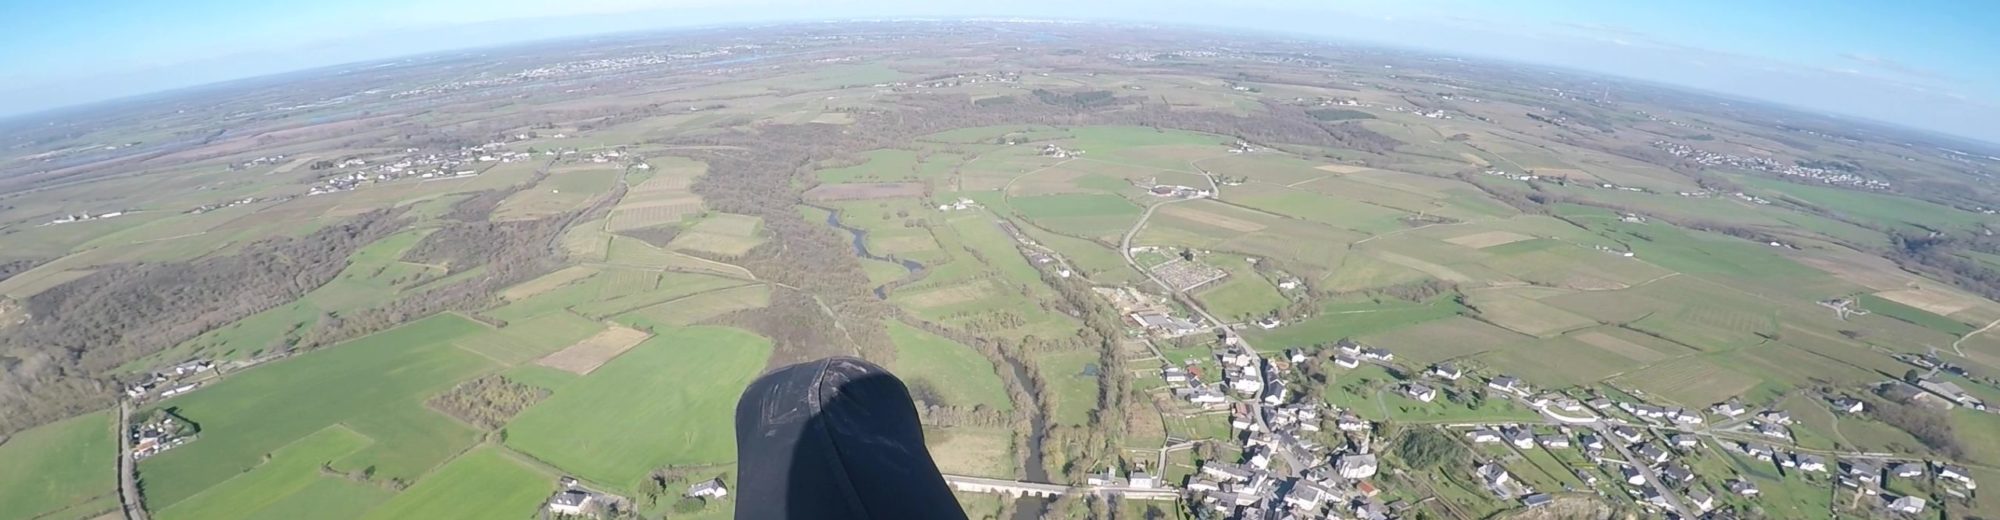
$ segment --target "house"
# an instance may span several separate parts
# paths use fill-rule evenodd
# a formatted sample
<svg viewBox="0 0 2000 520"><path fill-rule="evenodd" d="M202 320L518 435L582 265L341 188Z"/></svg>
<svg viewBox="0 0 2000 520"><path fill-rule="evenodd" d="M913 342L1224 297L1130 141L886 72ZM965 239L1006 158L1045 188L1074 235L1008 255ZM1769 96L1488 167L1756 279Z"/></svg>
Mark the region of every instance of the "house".
<svg viewBox="0 0 2000 520"><path fill-rule="evenodd" d="M1634 466L1627 465L1620 468L1621 477L1630 485L1638 486L1646 484L1646 478L1643 472Z"/></svg>
<svg viewBox="0 0 2000 520"><path fill-rule="evenodd" d="M1553 404L1560 409L1564 411L1575 412L1585 411L1586 407L1584 403L1575 399L1566 397L1558 397L1553 400Z"/></svg>
<svg viewBox="0 0 2000 520"><path fill-rule="evenodd" d="M1531 406L1538 407L1545 407L1553 401L1553 397L1547 394L1541 394L1527 399L1527 401Z"/></svg>
<svg viewBox="0 0 2000 520"><path fill-rule="evenodd" d="M1597 397L1586 401L1586 404L1593 409L1599 410L1603 410L1613 406L1613 402L1610 399L1602 397Z"/></svg>
<svg viewBox="0 0 2000 520"><path fill-rule="evenodd" d="M1359 357L1364 360L1387 361L1393 361L1394 354L1384 349L1369 347L1365 347L1360 350Z"/></svg>
<svg viewBox="0 0 2000 520"><path fill-rule="evenodd" d="M1258 377L1239 377L1230 381L1230 387L1234 390L1241 394L1254 395L1259 393L1263 390L1264 386L1262 379Z"/></svg>
<svg viewBox="0 0 2000 520"><path fill-rule="evenodd" d="M1209 462L1201 465L1201 473L1215 478L1221 481L1232 481L1237 482L1248 481L1254 473L1250 470L1241 465L1215 462Z"/></svg>
<svg viewBox="0 0 2000 520"><path fill-rule="evenodd" d="M1254 450L1247 459L1249 465L1258 469L1268 469L1271 462L1270 455L1266 452L1269 450Z"/></svg>
<svg viewBox="0 0 2000 520"><path fill-rule="evenodd" d="M1734 398L1722 402L1715 405L1710 409L1716 414L1728 417L1736 417L1742 415L1747 411L1740 401Z"/></svg>
<svg viewBox="0 0 2000 520"><path fill-rule="evenodd" d="M1889 472L1890 475L1898 478L1915 478L1924 475L1924 469L1921 464L1910 462L1896 464L1890 467Z"/></svg>
<svg viewBox="0 0 2000 520"><path fill-rule="evenodd" d="M1163 369L1162 374L1165 381L1169 383L1184 383L1188 380L1189 374L1184 368L1173 366L1168 366Z"/></svg>
<svg viewBox="0 0 2000 520"><path fill-rule="evenodd" d="M1315 483L1301 481L1294 484L1284 498L1284 502L1305 511L1317 511L1324 502L1336 497L1331 491Z"/></svg>
<svg viewBox="0 0 2000 520"><path fill-rule="evenodd" d="M725 484L719 479L713 479L695 484L689 487L685 496L720 499L726 497L728 494Z"/></svg>
<svg viewBox="0 0 2000 520"><path fill-rule="evenodd" d="M1430 374L1443 379L1455 381L1460 379L1463 375L1463 371L1453 363L1446 362L1436 364L1431 367Z"/></svg>
<svg viewBox="0 0 2000 520"><path fill-rule="evenodd" d="M1606 447L1601 438L1595 434L1589 433L1585 433L1579 437L1581 444L1585 449L1593 451L1601 451Z"/></svg>
<svg viewBox="0 0 2000 520"><path fill-rule="evenodd" d="M549 512L559 515L582 515L595 497L591 493L578 489L568 489L558 493L548 501L546 507Z"/></svg>
<svg viewBox="0 0 2000 520"><path fill-rule="evenodd" d="M1519 449L1532 449L1535 445L1534 438L1531 432L1524 428L1507 428L1502 430L1502 436L1508 443Z"/></svg>
<svg viewBox="0 0 2000 520"><path fill-rule="evenodd" d="M1539 444L1546 448L1571 448L1571 442L1568 436L1557 434L1540 435L1536 439Z"/></svg>
<svg viewBox="0 0 2000 520"><path fill-rule="evenodd" d="M1336 349L1338 354L1343 354L1351 356L1359 356L1363 347L1358 343L1348 339L1341 339L1336 342Z"/></svg>
<svg viewBox="0 0 2000 520"><path fill-rule="evenodd" d="M1275 328L1281 325L1282 321L1273 316L1268 316L1254 322L1259 327L1266 330Z"/></svg>
<svg viewBox="0 0 2000 520"><path fill-rule="evenodd" d="M1500 433L1493 430L1481 428L1468 432L1467 437L1474 443L1486 443L1499 442L1501 439Z"/></svg>
<svg viewBox="0 0 2000 520"><path fill-rule="evenodd" d="M1631 443L1635 443L1639 441L1643 438L1641 434L1637 429L1627 426L1620 426L1613 427L1612 433L1626 442Z"/></svg>
<svg viewBox="0 0 2000 520"><path fill-rule="evenodd" d="M1782 425L1787 425L1792 424L1793 420L1788 412L1783 410L1767 410L1756 415L1758 420L1770 423Z"/></svg>
<svg viewBox="0 0 2000 520"><path fill-rule="evenodd" d="M1758 422L1753 424L1757 431L1763 435L1782 439L1786 439L1790 438L1789 431L1787 428L1777 423L1765 422Z"/></svg>
<svg viewBox="0 0 2000 520"><path fill-rule="evenodd" d="M1431 402L1435 399L1437 394L1436 390L1424 385L1412 383L1407 385L1403 389L1404 394L1413 399L1423 402Z"/></svg>
<svg viewBox="0 0 2000 520"><path fill-rule="evenodd" d="M1151 489L1159 486L1159 482L1158 478L1144 471L1136 471L1130 474L1129 482L1129 486L1133 488L1144 489Z"/></svg>
<svg viewBox="0 0 2000 520"><path fill-rule="evenodd" d="M1938 478L1945 479L1955 480L1959 482L1967 489L1976 489L1976 482L1969 471L1963 467L1952 465L1942 465L1938 471Z"/></svg>
<svg viewBox="0 0 2000 520"><path fill-rule="evenodd" d="M1185 489L1191 492L1215 492L1220 490L1220 485L1214 481L1206 479L1194 479L1189 482Z"/></svg>
<svg viewBox="0 0 2000 520"><path fill-rule="evenodd" d="M1309 357L1303 349L1294 348L1287 351L1287 359L1294 364L1303 363L1307 361Z"/></svg>
<svg viewBox="0 0 2000 520"><path fill-rule="evenodd" d="M1798 468L1802 471L1823 472L1827 471L1826 462L1824 458L1816 455L1808 454L1796 454L1793 458Z"/></svg>
<svg viewBox="0 0 2000 520"><path fill-rule="evenodd" d="M1703 418L1699 414L1691 412L1683 408L1666 409L1666 417L1675 423L1682 424L1699 424L1703 422Z"/></svg>
<svg viewBox="0 0 2000 520"><path fill-rule="evenodd" d="M1755 496L1761 493L1754 483L1746 479L1739 479L1730 481L1727 485L1731 492L1736 493L1741 496Z"/></svg>
<svg viewBox="0 0 2000 520"><path fill-rule="evenodd" d="M1593 486L1598 482L1597 473L1583 469L1577 469L1573 471L1575 475L1587 485Z"/></svg>
<svg viewBox="0 0 2000 520"><path fill-rule="evenodd" d="M1378 465L1376 457L1371 454L1348 454L1341 457L1336 465L1336 470L1341 477L1349 479L1362 479L1371 477L1378 471Z"/></svg>
<svg viewBox="0 0 2000 520"><path fill-rule="evenodd" d="M1523 497L1521 501L1524 507L1531 508L1536 508L1548 505L1553 502L1553 497L1544 493L1535 493Z"/></svg>
<svg viewBox="0 0 2000 520"><path fill-rule="evenodd" d="M1642 499L1641 500L1642 505L1648 505L1654 507L1664 508L1669 507L1670 503L1666 497L1659 493L1658 489L1651 487L1647 487L1641 490Z"/></svg>
<svg viewBox="0 0 2000 520"><path fill-rule="evenodd" d="M1517 378L1505 375L1501 375L1488 380L1487 387L1497 390L1514 393L1525 394L1527 393L1526 385Z"/></svg>
<svg viewBox="0 0 2000 520"><path fill-rule="evenodd" d="M1775 453L1769 446L1761 444L1751 443L1742 443L1741 448L1745 454L1764 462L1772 462Z"/></svg>
<svg viewBox="0 0 2000 520"><path fill-rule="evenodd" d="M1928 379L1917 381L1917 387L1957 404L1983 410L1985 405L1977 398L1968 393L1953 382L1947 381L1940 382Z"/></svg>
<svg viewBox="0 0 2000 520"><path fill-rule="evenodd" d="M1680 464L1669 464L1661 472L1665 480L1684 482L1690 481L1694 479L1695 475L1691 469L1684 465Z"/></svg>
<svg viewBox="0 0 2000 520"><path fill-rule="evenodd" d="M1703 512L1711 511L1715 505L1714 497L1703 490L1697 489L1689 492L1686 496L1691 504Z"/></svg>
<svg viewBox="0 0 2000 520"><path fill-rule="evenodd" d="M1864 402L1858 399L1843 396L1832 400L1830 404L1834 411L1846 413L1861 413L1865 408Z"/></svg>
<svg viewBox="0 0 2000 520"><path fill-rule="evenodd" d="M1645 444L1634 450L1635 455L1644 460L1650 463L1664 463L1671 457L1667 451L1653 444Z"/></svg>
<svg viewBox="0 0 2000 520"><path fill-rule="evenodd" d="M1871 483L1879 482L1881 473L1881 469L1873 464L1857 461L1850 461L1845 464L1845 474L1860 482Z"/></svg>
<svg viewBox="0 0 2000 520"><path fill-rule="evenodd" d="M1902 496L1891 502L1888 507L1892 511L1907 514L1914 515L1922 513L1927 505L1925 499L1915 496Z"/></svg>
<svg viewBox="0 0 2000 520"><path fill-rule="evenodd" d="M1349 412L1344 411L1336 420L1337 429L1341 431L1361 431L1370 429L1370 423Z"/></svg>
<svg viewBox="0 0 2000 520"><path fill-rule="evenodd" d="M1481 466L1477 469L1478 475L1485 481L1488 486L1500 486L1505 484L1511 480L1511 477L1501 465L1488 463Z"/></svg>
<svg viewBox="0 0 2000 520"><path fill-rule="evenodd" d="M1361 361L1356 357L1345 354L1337 354L1334 359L1334 364L1339 367L1348 369L1357 368Z"/></svg>
<svg viewBox="0 0 2000 520"><path fill-rule="evenodd" d="M1695 448L1698 444L1698 438L1691 434L1677 433L1669 436L1669 440L1671 445L1676 448Z"/></svg>

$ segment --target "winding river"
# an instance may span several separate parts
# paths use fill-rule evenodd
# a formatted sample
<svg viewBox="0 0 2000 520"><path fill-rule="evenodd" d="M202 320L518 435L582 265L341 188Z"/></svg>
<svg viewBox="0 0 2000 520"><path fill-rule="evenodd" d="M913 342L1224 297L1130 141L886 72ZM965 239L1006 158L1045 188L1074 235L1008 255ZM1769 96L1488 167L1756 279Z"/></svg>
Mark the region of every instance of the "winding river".
<svg viewBox="0 0 2000 520"><path fill-rule="evenodd" d="M1026 457L1023 479L1035 482L1050 482L1043 456L1044 432L1046 431L1047 419L1038 403L1016 403L1030 409L1030 434L1025 442ZM862 258L897 263L908 271L905 281L922 271L925 266L915 261L878 256L870 252L866 246L866 230L849 226L840 221L838 211L831 208L818 208L827 211L826 224L851 234L851 245L856 255ZM1051 503L1047 498L1023 497L1017 500L1013 520L1035 520L1043 517ZM1021 361L1012 357L1003 357L1015 378L1024 385L1029 381L1028 371ZM896 281L874 287L873 291L877 297L885 299L888 287Z"/></svg>

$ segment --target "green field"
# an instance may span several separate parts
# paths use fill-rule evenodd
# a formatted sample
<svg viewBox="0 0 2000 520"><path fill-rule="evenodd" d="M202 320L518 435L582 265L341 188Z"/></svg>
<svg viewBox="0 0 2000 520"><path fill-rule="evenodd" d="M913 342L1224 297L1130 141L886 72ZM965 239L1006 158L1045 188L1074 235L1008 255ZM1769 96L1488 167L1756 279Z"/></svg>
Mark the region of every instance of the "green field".
<svg viewBox="0 0 2000 520"><path fill-rule="evenodd" d="M1043 395L1044 400L1053 397L1053 412L1051 418L1054 424L1081 426L1087 424L1090 413L1096 408L1099 380L1095 375L1084 375L1085 367L1097 365L1098 354L1090 351L1070 351L1036 355L1034 360L1048 389L1053 395Z"/></svg>
<svg viewBox="0 0 2000 520"><path fill-rule="evenodd" d="M1253 320L1289 304L1290 300L1280 293L1276 286L1253 270L1240 258L1226 258L1218 259L1211 257L1210 261L1220 265L1230 272L1230 276L1218 283L1212 283L1201 288L1195 295L1209 311L1226 321L1248 316Z"/></svg>
<svg viewBox="0 0 2000 520"><path fill-rule="evenodd" d="M1004 411L1013 409L1011 400L991 362L969 347L896 321L890 321L888 327L890 336L897 347L897 358L889 368L911 385L921 384L935 392L946 404L954 406L981 406Z"/></svg>
<svg viewBox="0 0 2000 520"><path fill-rule="evenodd" d="M604 325L569 312L552 312L530 318L509 322L507 327L483 331L455 342L458 346L488 357L500 363L510 365L523 363L562 349L603 329Z"/></svg>
<svg viewBox="0 0 2000 520"><path fill-rule="evenodd" d="M1971 325L1871 294L1862 294L1858 300L1860 307L1873 313L1956 336L1963 335L1976 329Z"/></svg>
<svg viewBox="0 0 2000 520"><path fill-rule="evenodd" d="M1463 306L1448 298L1441 298L1425 303L1416 303L1397 301L1326 305L1317 316L1270 330L1254 330L1249 333L1261 350L1271 351L1298 346L1333 342L1339 339L1375 334L1456 316L1464 310Z"/></svg>
<svg viewBox="0 0 2000 520"><path fill-rule="evenodd" d="M485 358L454 347L449 343L485 328L474 322L451 315L440 315L336 346L244 372L167 403L179 409L180 414L204 427L199 440L150 458L140 464L141 478L147 482L147 498L152 507L169 507L257 465L262 456L336 423L383 411L383 406L401 402L417 402L493 364ZM374 442L397 443L401 439L389 438Z"/></svg>
<svg viewBox="0 0 2000 520"><path fill-rule="evenodd" d="M619 486L634 487L649 471L667 465L724 463L734 458L733 411L739 393L760 370L772 350L768 340L739 330L719 327L659 327L656 336L581 378L562 386L550 397L519 415L507 428L508 445L587 479Z"/></svg>
<svg viewBox="0 0 2000 520"><path fill-rule="evenodd" d="M465 453L368 514L366 519L459 519L528 518L533 516L543 500L553 494L557 486L556 477L513 459L500 448L486 447Z"/></svg>
<svg viewBox="0 0 2000 520"><path fill-rule="evenodd" d="M118 452L113 412L103 410L28 430L7 438L0 448L0 496L0 519L27 519L85 504L98 497L116 495L116 459ZM99 511L73 511L79 516Z"/></svg>
<svg viewBox="0 0 2000 520"><path fill-rule="evenodd" d="M1008 199L1009 205L1024 216L1033 219L1047 219L1071 217L1117 217L1136 216L1141 209L1123 197L1105 194L1057 194L1032 196L1012 197Z"/></svg>
<svg viewBox="0 0 2000 520"><path fill-rule="evenodd" d="M389 497L394 492L381 485L349 481L341 477L320 474L320 465L362 449L375 441L344 427L334 426L309 435L273 452L270 459L251 469L159 511L158 516L164 520L206 519L296 518L278 514L304 514L303 518L350 518Z"/></svg>

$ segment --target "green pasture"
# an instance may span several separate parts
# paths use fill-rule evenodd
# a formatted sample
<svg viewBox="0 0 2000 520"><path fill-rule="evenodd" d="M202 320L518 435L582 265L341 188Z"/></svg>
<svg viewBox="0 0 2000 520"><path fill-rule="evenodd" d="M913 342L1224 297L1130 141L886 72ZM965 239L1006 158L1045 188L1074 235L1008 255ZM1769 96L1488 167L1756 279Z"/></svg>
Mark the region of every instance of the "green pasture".
<svg viewBox="0 0 2000 520"><path fill-rule="evenodd" d="M339 345L238 373L183 397L164 402L204 428L199 440L142 461L139 472L147 484L148 504L166 508L258 465L262 456L336 423L383 411L386 405L418 401L492 365L486 358L451 346L451 342L485 329L482 325L453 315L439 315ZM374 441L394 444L401 439L389 438Z"/></svg>
<svg viewBox="0 0 2000 520"><path fill-rule="evenodd" d="M649 471L667 465L712 464L734 459L733 412L738 394L761 369L772 348L768 340L740 330L718 327L659 328L657 335L583 377L561 386L553 395L519 415L507 428L507 445L582 477L632 490Z"/></svg>
<svg viewBox="0 0 2000 520"><path fill-rule="evenodd" d="M367 519L462 519L525 518L534 516L544 500L553 494L557 487L556 476L544 472L505 453L504 448L488 447L474 450L460 456L363 517Z"/></svg>
<svg viewBox="0 0 2000 520"><path fill-rule="evenodd" d="M0 509L0 519L28 519L88 503L96 498L116 494L118 445L112 411L100 411L33 428L13 435L0 444L0 477Z"/></svg>
<svg viewBox="0 0 2000 520"><path fill-rule="evenodd" d="M1004 411L1012 409L1012 402L993 364L970 347L897 321L890 321L888 327L890 337L897 347L897 357L889 368L900 377L914 384L920 382L937 393L945 404L964 407L980 406Z"/></svg>

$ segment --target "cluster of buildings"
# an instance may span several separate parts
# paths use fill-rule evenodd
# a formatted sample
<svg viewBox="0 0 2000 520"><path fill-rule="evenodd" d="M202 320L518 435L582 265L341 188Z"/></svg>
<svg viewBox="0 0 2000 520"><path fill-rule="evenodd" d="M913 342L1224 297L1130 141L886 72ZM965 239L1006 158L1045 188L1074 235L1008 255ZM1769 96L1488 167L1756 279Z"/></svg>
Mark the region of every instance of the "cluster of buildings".
<svg viewBox="0 0 2000 520"><path fill-rule="evenodd" d="M1656 140L1651 145L1676 157L1705 166L1734 168L1773 174L1830 185L1869 190L1888 190L1892 185L1885 181L1833 170L1784 163L1764 157L1748 157L1713 152L1663 140Z"/></svg>
<svg viewBox="0 0 2000 520"><path fill-rule="evenodd" d="M1153 335L1170 339L1194 334L1207 329L1194 321L1178 316L1173 308L1167 305L1163 298L1151 295L1131 287L1097 287L1092 290L1110 302L1135 326Z"/></svg>
<svg viewBox="0 0 2000 520"><path fill-rule="evenodd" d="M1215 405L1229 403L1232 430L1242 442L1241 460L1200 460L1198 473L1190 477L1185 490L1203 506L1236 518L1348 518L1385 519L1409 506L1405 503L1384 503L1371 480L1381 467L1374 451L1373 424L1348 410L1296 400L1283 382L1295 364L1309 362L1313 358L1301 350L1287 351L1283 356L1265 357L1227 339L1224 348L1215 358L1223 373L1220 385L1206 386L1189 368L1167 367L1162 374L1170 382L1184 385L1175 392L1185 396L1216 396ZM1329 445L1315 440L1329 422L1338 433L1339 442Z"/></svg>
<svg viewBox="0 0 2000 520"><path fill-rule="evenodd" d="M392 99L486 88L542 80L555 80L578 77L586 77L647 67L653 67L694 60L722 57L746 51L754 51L764 46L754 44L742 44L673 53L655 52L627 56L574 60L532 67L500 76L483 76L478 79L452 81L390 93Z"/></svg>
<svg viewBox="0 0 2000 520"><path fill-rule="evenodd" d="M508 151L506 142L495 142L447 151L424 152L416 148L405 149L403 156L391 160L373 161L357 158L345 159L335 164L334 168L341 171L319 179L308 191L309 196L353 190L361 186L407 178L431 179L468 177L478 175L482 170L478 163L508 163L530 160L533 156L526 152ZM615 157L616 151L593 154L592 162L608 162L607 156ZM552 150L544 153L552 155L574 155L574 150ZM523 140L533 137L521 133L513 140Z"/></svg>
<svg viewBox="0 0 2000 520"><path fill-rule="evenodd" d="M206 204L185 211L186 214L200 214L227 208L247 205L264 202L283 202L289 200L294 197L288 196L280 196L276 197L249 197L220 203Z"/></svg>
<svg viewBox="0 0 2000 520"><path fill-rule="evenodd" d="M185 444L194 440L196 431L193 425L177 420L171 414L159 413L157 420L141 424L134 425L128 433L132 440L130 456L135 460L141 460Z"/></svg>
<svg viewBox="0 0 2000 520"><path fill-rule="evenodd" d="M183 394L198 388L201 383L196 380L216 369L213 361L197 359L177 364L167 369L151 373L143 380L126 386L123 391L126 397L135 401L143 400L150 397L167 398Z"/></svg>
<svg viewBox="0 0 2000 520"><path fill-rule="evenodd" d="M82 212L71 214L66 214L43 224L44 225L57 225L78 222L106 219L119 217L129 213L125 210L116 210L108 212L96 214L91 214L87 212Z"/></svg>

